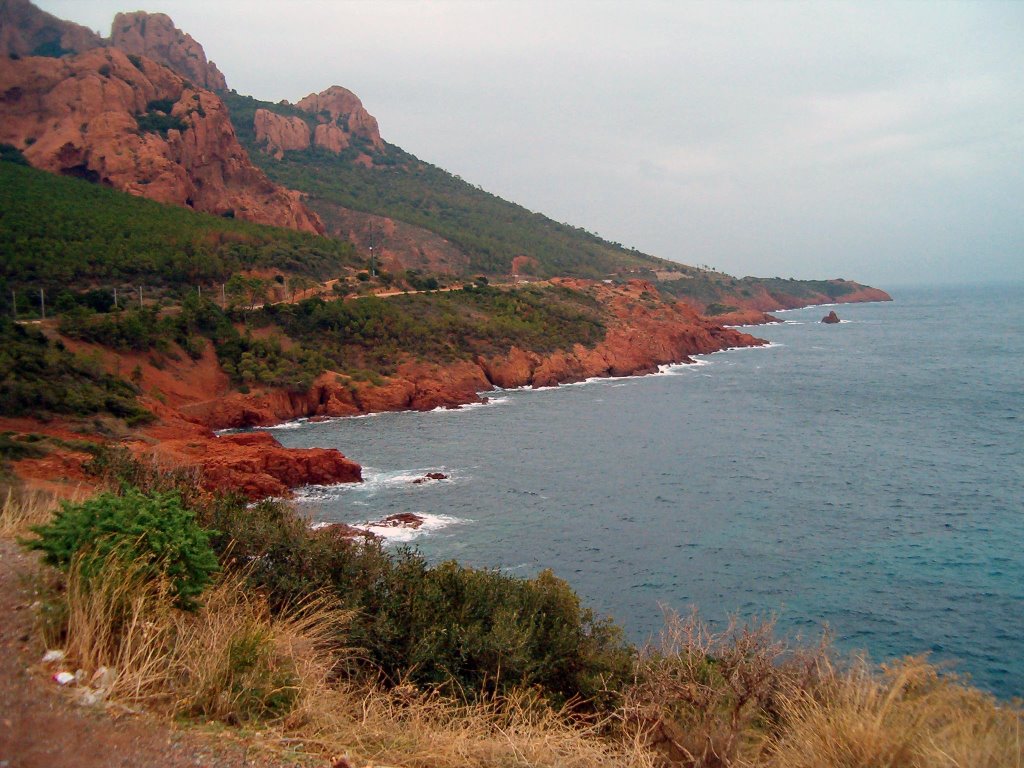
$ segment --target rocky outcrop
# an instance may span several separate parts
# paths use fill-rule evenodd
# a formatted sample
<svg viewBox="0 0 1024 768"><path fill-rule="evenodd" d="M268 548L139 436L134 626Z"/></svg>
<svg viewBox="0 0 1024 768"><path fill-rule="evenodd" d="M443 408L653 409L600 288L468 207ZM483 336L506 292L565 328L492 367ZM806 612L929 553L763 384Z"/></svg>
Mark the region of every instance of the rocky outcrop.
<svg viewBox="0 0 1024 768"><path fill-rule="evenodd" d="M278 159L282 158L285 151L307 149L310 144L310 128L300 117L279 115L266 109L259 109L255 111L254 122L257 143L264 145L266 151Z"/></svg>
<svg viewBox="0 0 1024 768"><path fill-rule="evenodd" d="M340 127L346 132L366 139L378 150L385 148L380 135L377 120L365 110L360 99L352 92L340 86L332 86L324 91L309 95L297 102L296 106L316 116L322 124L333 124Z"/></svg>
<svg viewBox="0 0 1024 768"><path fill-rule="evenodd" d="M841 322L840 318L834 310L831 310L828 315L824 316L820 322L826 324L837 324Z"/></svg>
<svg viewBox="0 0 1024 768"><path fill-rule="evenodd" d="M40 56L59 57L66 54L79 53L105 45L105 41L97 34L86 27L59 19L37 8L28 0L0 0L0 54L5 58L12 56Z"/></svg>
<svg viewBox="0 0 1024 768"><path fill-rule="evenodd" d="M252 499L287 496L292 488L315 484L331 484L361 481L361 467L334 449L295 449L282 447L268 432L241 433L217 436L206 427L183 420L174 411L157 406L153 409L160 414L160 424L142 431L143 439L128 444L134 454L158 464L196 470L204 487L212 491L233 491L242 493Z"/></svg>
<svg viewBox="0 0 1024 768"><path fill-rule="evenodd" d="M258 143L262 144L267 152L278 159L282 158L285 151L306 149L313 145L338 155L351 146L353 137L359 137L377 150L383 150L385 145L380 136L376 119L366 111L361 102L352 92L339 86L334 86L318 94L311 94L298 102L295 106L313 115L316 122L311 133L308 125L299 117L294 115L286 116L264 109L257 110L254 117L254 126ZM373 160L365 153L359 153L355 160L370 168Z"/></svg>
<svg viewBox="0 0 1024 768"><path fill-rule="evenodd" d="M323 123L316 125L314 133L314 142L316 146L331 152L338 154L347 148L350 144L349 135L344 131L335 123Z"/></svg>
<svg viewBox="0 0 1024 768"><path fill-rule="evenodd" d="M413 513L397 513L387 516L381 520L368 523L368 527L387 528L400 528L416 530L423 526L424 520L423 518Z"/></svg>
<svg viewBox="0 0 1024 768"><path fill-rule="evenodd" d="M124 52L111 48L99 48L61 59L33 57L7 61L0 71L0 141L20 148L32 165L52 172L78 176L160 202L186 206L201 211L320 233L323 226L294 193L273 184L250 161L238 142L225 105L212 92L188 86L179 75L147 58L129 59Z"/></svg>
<svg viewBox="0 0 1024 768"><path fill-rule="evenodd" d="M199 87L211 90L225 90L227 86L224 76L213 62L207 60L203 47L189 35L176 28L172 20L166 14L138 11L130 13L117 13L112 26L110 44L128 53L147 57L169 68Z"/></svg>

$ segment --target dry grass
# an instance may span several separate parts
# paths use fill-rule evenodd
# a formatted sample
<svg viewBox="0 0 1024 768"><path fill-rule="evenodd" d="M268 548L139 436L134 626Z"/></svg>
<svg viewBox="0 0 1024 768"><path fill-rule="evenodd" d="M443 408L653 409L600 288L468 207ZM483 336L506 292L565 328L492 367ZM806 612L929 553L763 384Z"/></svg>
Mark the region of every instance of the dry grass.
<svg viewBox="0 0 1024 768"><path fill-rule="evenodd" d="M560 768L690 766L694 768L1022 768L1022 711L942 675L923 659L909 659L878 671L859 661L838 667L825 646L796 651L774 640L771 623L737 624L716 634L694 614L685 619L670 615L660 643L638 654L635 683L623 694L622 707L600 718L549 708L533 690L471 702L405 685L390 689L344 676L344 628L349 617L320 595L273 617L262 597L245 589L243 574L226 575L203 595L204 607L192 614L175 608L167 584L144 579L140 567L111 560L100 576L87 580L73 567L67 583L67 654L88 676L107 668L101 679L108 697L170 715L185 715L231 723L256 723L265 729L261 742L321 755L348 755L353 765L396 765L429 768L556 766Z"/></svg>
<svg viewBox="0 0 1024 768"><path fill-rule="evenodd" d="M784 700L785 730L765 741L765 759L756 763L774 768L817 768L824 765L857 768L1018 768L1024 764L1021 709L1016 706L1000 706L992 697L964 685L953 677L941 676L935 666L920 657L911 657L886 667L877 674L861 661L829 682L817 696L795 691Z"/></svg>
<svg viewBox="0 0 1024 768"><path fill-rule="evenodd" d="M607 721L587 719L564 710L556 711L539 700L533 692L525 691L472 703L462 702L435 691L420 691L405 685L389 690L359 685L333 688L317 699L317 711L309 712L304 732L314 737L323 750L333 754L347 754L358 764L415 766L424 768L556 766L560 768L585 768L593 766L621 766L625 768L654 768L657 757L641 742L606 738Z"/></svg>
<svg viewBox="0 0 1024 768"><path fill-rule="evenodd" d="M18 538L28 534L32 526L46 523L59 505L59 501L53 494L43 491L9 487L0 496L0 538Z"/></svg>
<svg viewBox="0 0 1024 768"><path fill-rule="evenodd" d="M328 605L326 600L316 596L280 616L271 616L264 599L244 589L245 574L228 574L204 594L204 606L194 613L178 609L168 582L149 577L141 563L123 563L114 555L107 558L98 576L85 578L79 563L71 566L65 595L67 610L66 654L88 677L104 674L102 695L130 704L141 704L169 714L186 714L235 724L253 720L280 720L321 687L335 664L327 646L337 645L337 635L349 615Z"/></svg>

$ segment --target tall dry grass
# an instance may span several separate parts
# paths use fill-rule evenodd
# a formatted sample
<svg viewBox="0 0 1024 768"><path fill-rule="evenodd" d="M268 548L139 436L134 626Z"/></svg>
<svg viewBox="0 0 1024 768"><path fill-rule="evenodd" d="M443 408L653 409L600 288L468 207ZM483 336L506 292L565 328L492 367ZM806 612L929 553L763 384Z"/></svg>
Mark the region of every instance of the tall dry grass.
<svg viewBox="0 0 1024 768"><path fill-rule="evenodd" d="M874 670L861 661L829 680L818 692L792 691L783 699L783 720L785 728L765 741L762 759L755 764L774 768L817 768L822 765L850 768L1020 768L1024 763L1024 726L1020 706L1004 704L950 676L944 676L922 657L911 657Z"/></svg>
<svg viewBox="0 0 1024 768"><path fill-rule="evenodd" d="M67 583L67 655L90 676L100 669L108 698L167 714L261 725L263 744L300 745L307 753L350 756L351 763L435 768L556 766L560 768L687 766L701 768L1024 768L1020 705L1000 703L919 659L909 659L878 670L861 661L840 664L825 644L809 649L792 648L775 640L771 622L731 625L717 633L696 616L669 616L660 642L638 653L634 681L613 711L587 717L569 708L553 709L533 689L470 700L407 685L389 688L347 675L344 630L349 617L321 595L273 616L261 596L246 589L244 573L226 574L203 595L203 607L194 614L175 608L168 585L142 576L141 567L111 559L98 577L87 578L73 566Z"/></svg>
<svg viewBox="0 0 1024 768"><path fill-rule="evenodd" d="M338 633L349 617L318 596L272 617L264 598L245 589L245 573L226 574L203 595L203 605L196 613L178 609L168 581L151 577L142 563L122 561L114 552L99 571L86 576L79 560L69 571L65 595L67 620L65 651L68 659L84 671L86 679L103 672L104 695L128 704L139 704L174 715L189 715L231 723L282 719L303 702L305 697L320 689L333 669Z"/></svg>
<svg viewBox="0 0 1024 768"><path fill-rule="evenodd" d="M29 534L31 527L46 523L59 505L59 501L53 494L43 491L8 486L5 491L0 491L0 538L17 538ZM80 493L75 498L82 498Z"/></svg>

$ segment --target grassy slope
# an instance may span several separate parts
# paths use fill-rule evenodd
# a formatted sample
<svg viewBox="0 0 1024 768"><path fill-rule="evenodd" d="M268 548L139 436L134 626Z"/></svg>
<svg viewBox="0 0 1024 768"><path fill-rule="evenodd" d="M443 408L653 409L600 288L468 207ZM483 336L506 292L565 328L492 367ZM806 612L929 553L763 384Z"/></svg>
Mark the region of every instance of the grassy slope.
<svg viewBox="0 0 1024 768"><path fill-rule="evenodd" d="M582 229L562 224L491 194L390 144L382 154L357 140L340 156L315 148L287 153L280 162L258 149L252 118L258 107L301 118L314 125L312 116L292 106L270 103L232 93L223 93L239 139L252 158L274 181L310 194L310 205L315 208L320 199L359 211L383 215L428 229L453 242L470 256L470 272L493 274L509 274L513 257L524 254L538 259L540 276L566 275L600 278L628 267L671 268L671 264L609 242ZM353 162L362 151L373 156L375 166L369 169Z"/></svg>
<svg viewBox="0 0 1024 768"><path fill-rule="evenodd" d="M139 198L76 179L59 177L14 163L0 162L0 279L15 287L84 289L92 285L151 284L169 285L220 282L242 268L273 268L319 278L336 277L342 268L356 263L351 244L293 231L208 215Z"/></svg>

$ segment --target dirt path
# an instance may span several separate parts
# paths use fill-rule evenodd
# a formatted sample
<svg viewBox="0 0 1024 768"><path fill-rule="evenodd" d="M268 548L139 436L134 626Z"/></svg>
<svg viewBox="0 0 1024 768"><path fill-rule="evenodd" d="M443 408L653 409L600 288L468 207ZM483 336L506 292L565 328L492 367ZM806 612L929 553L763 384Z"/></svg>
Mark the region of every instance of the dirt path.
<svg viewBox="0 0 1024 768"><path fill-rule="evenodd" d="M0 539L0 768L139 768L155 766L162 768L229 768L295 766L298 762L279 760L251 749L229 732L218 734L173 728L167 721L144 715L124 715L117 717L101 709L78 706L37 666L43 651L32 629L31 592L25 578L36 569L36 558L8 540Z"/></svg>

